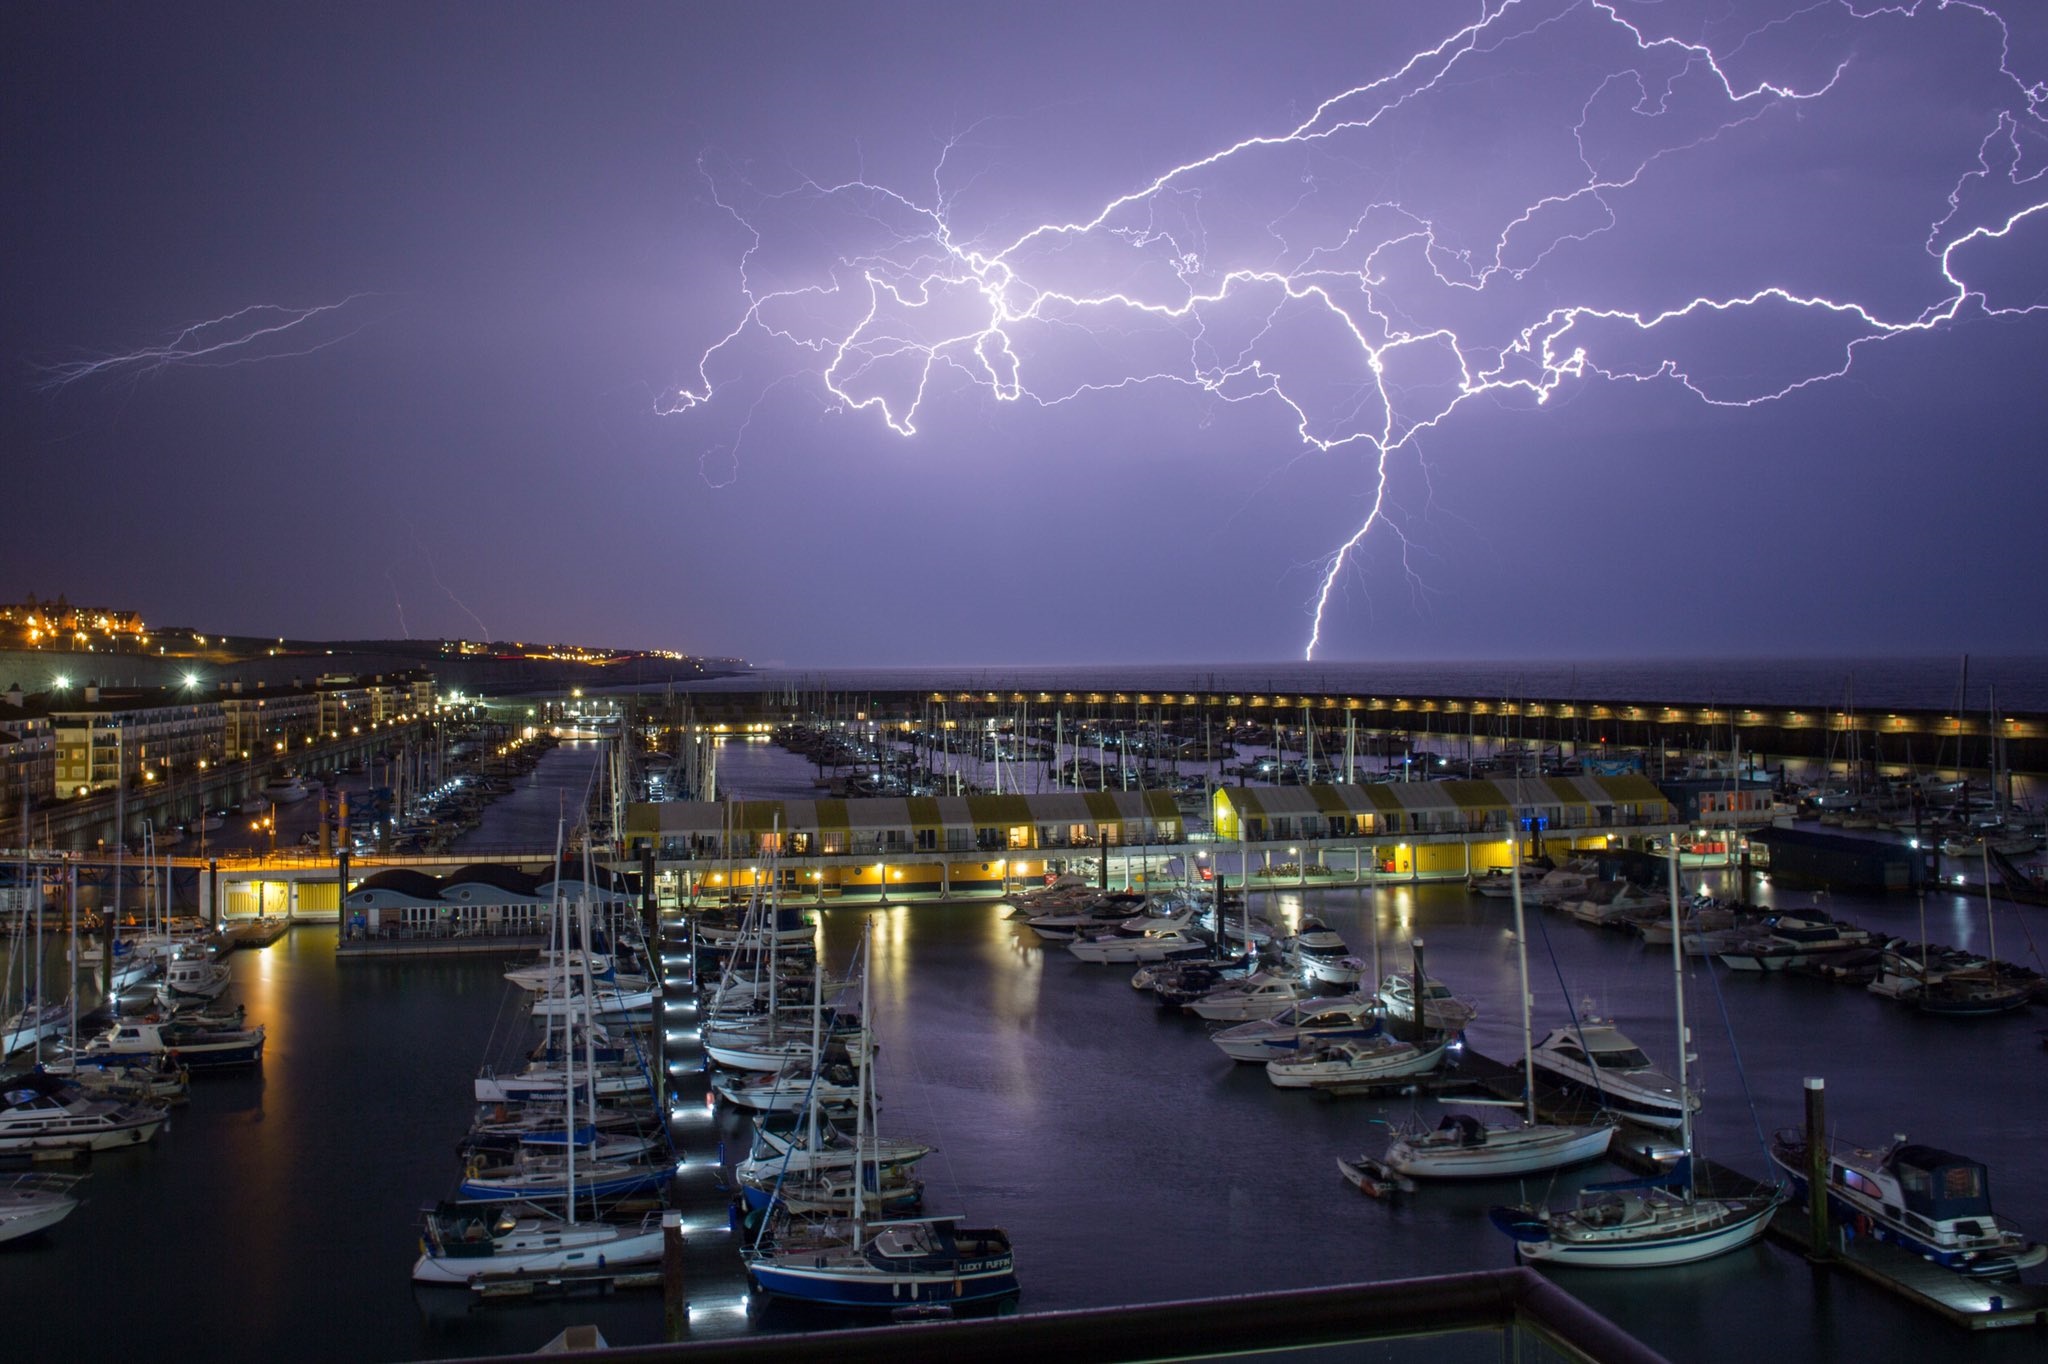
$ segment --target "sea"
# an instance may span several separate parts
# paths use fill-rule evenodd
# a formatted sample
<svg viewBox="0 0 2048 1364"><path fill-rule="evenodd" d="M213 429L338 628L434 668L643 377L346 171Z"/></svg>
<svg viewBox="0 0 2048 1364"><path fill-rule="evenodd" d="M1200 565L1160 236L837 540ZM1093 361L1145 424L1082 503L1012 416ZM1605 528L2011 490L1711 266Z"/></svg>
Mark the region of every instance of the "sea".
<svg viewBox="0 0 2048 1364"><path fill-rule="evenodd" d="M1943 657L1699 658L1400 662L1328 662L970 665L905 668L763 668L677 687L713 691L752 687L800 695L904 690L1151 691L1275 694L1430 695L1514 700L1671 702L1718 706L1740 704L1861 709L1961 707L1966 713L1983 714L1995 703L2003 713L2048 711L2048 655L1968 656Z"/></svg>
<svg viewBox="0 0 2048 1364"><path fill-rule="evenodd" d="M1614 1170L1596 1166L1554 1179L1443 1189L1389 1204L1358 1196L1339 1176L1335 1161L1379 1148L1391 1123L1435 1120L1435 1104L1415 1097L1329 1100L1271 1089L1259 1069L1228 1062L1192 1017L1165 1014L1128 984L1129 968L1087 966L1009 922L997 904L822 910L818 940L829 963L846 965L870 931L884 1131L929 1139L927 1207L1003 1226L1015 1242L1023 1313L1170 1301L1507 1266L1512 1249L1485 1217L1493 1202L1557 1198ZM83 1208L49 1234L0 1248L9 1359L130 1362L134 1357L394 1361L534 1351L569 1325L595 1324L615 1346L661 1339L658 1294L488 1307L409 1283L420 1209L452 1191L474 1072L525 1032L502 959L336 961L334 927L315 923L232 959L235 997L270 1038L260 1072L202 1077L158 1141L93 1159ZM2039 1236L2048 1234L2048 1096L2040 1013L1965 1022L1923 1018L1853 988L1810 979L1747 977L1695 963L1685 981L1695 1078L1707 1094L1696 1142L1702 1156L1763 1176L1765 1138L1800 1119L1804 1079L1822 1077L1836 1134L1869 1146L1901 1133L1987 1161L1997 1208ZM1419 939L1430 970L1482 1009L1467 1043L1496 1060L1518 1055L1517 968L1527 946L1538 1034L1576 1010L1610 1016L1656 1060L1673 1065L1679 1043L1670 955L1624 936L1537 914L1519 945L1505 907L1444 885L1258 894L1252 908L1283 926L1312 911L1389 970L1406 966ZM1672 1360L2038 1361L2048 1349L2040 1330L1970 1334L1767 1242L1700 1265L1648 1272L1546 1271L1559 1284ZM589 788L598 750L575 742L555 749L469 836L479 847L550 846L561 803ZM1967 888L1928 897L1925 936L2047 970L2048 909L1995 908ZM718 759L722 789L754 798L812 794L810 764L769 744L731 741ZM736 1250L730 1281L693 1284L692 1339L802 1329L785 1314L744 1311ZM721 1148L745 1141L740 1115L723 1113L684 1126L684 1178L708 1177ZM1921 907L1912 900L1835 896L1825 907L1872 930L1919 937ZM1983 675L2021 707L2026 679L1971 662L1972 690ZM1360 1348L1361 1359L1422 1359L1424 1351L1393 1344ZM1727 891L1725 872L1687 871L1686 886ZM1894 705L1946 704L1895 681ZM1810 898L1764 885L1752 895L1792 904ZM1885 695L1874 671L1856 689ZM1585 695L1622 695L1589 679Z"/></svg>

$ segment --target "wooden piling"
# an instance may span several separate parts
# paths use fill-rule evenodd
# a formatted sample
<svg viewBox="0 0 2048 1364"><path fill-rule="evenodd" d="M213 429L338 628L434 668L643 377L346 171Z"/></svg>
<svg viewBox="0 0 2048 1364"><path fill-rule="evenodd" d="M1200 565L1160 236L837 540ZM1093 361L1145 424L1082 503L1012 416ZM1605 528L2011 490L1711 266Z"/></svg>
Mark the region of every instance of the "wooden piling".
<svg viewBox="0 0 2048 1364"><path fill-rule="evenodd" d="M1807 1156L1808 1206L1810 1219L1808 1257L1811 1261L1820 1262L1833 1258L1828 1223L1828 1154L1826 1142L1825 1104L1825 1080L1820 1077L1807 1077L1805 1081L1805 1135Z"/></svg>

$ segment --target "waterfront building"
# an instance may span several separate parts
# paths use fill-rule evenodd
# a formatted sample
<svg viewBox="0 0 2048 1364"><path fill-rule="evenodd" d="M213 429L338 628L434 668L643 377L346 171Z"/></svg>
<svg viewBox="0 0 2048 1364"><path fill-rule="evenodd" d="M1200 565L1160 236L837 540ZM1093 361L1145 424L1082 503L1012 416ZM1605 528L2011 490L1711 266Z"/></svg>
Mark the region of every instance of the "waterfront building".
<svg viewBox="0 0 2048 1364"><path fill-rule="evenodd" d="M770 861L785 888L839 897L1001 891L1023 880L1091 868L1101 877L1112 860L1133 880L1180 858L1182 868L1223 853L1249 879L1376 876L1461 877L1509 861L1512 829L1522 828L1524 844L1566 854L1672 832L1676 813L1653 782L1634 776L1218 788L1210 799L1208 828L1190 819L1170 792L1142 790L941 797L635 803L628 806L621 836L628 854L680 865L677 894L733 893L767 882Z"/></svg>
<svg viewBox="0 0 2048 1364"><path fill-rule="evenodd" d="M226 683L220 701L225 718L226 756L261 761L266 755L280 757L321 733L321 699L316 688L296 684L272 689L259 682L253 690L245 690L241 681Z"/></svg>
<svg viewBox="0 0 2048 1364"><path fill-rule="evenodd" d="M330 739L339 738L429 712L435 706L434 677L423 669L402 673L361 678L351 674L329 674L317 678L314 689L317 699L316 733Z"/></svg>
<svg viewBox="0 0 2048 1364"><path fill-rule="evenodd" d="M29 697L15 684L0 696L0 819L18 819L25 800L53 791L55 776L55 742L46 697Z"/></svg>
<svg viewBox="0 0 2048 1364"><path fill-rule="evenodd" d="M222 754L225 719L221 702L194 697L188 689L148 688L104 689L89 681L78 699L54 699L49 712L55 751L53 782L47 793L58 799L115 789L124 776L132 786L146 785L197 769L202 761L216 761Z"/></svg>
<svg viewBox="0 0 2048 1364"><path fill-rule="evenodd" d="M1506 833L1516 820L1533 820L1532 828L1565 832L1669 821L1670 804L1656 785L1643 776L1623 775L1332 784L1220 788L1213 797L1212 818L1218 839L1252 842L1428 834Z"/></svg>

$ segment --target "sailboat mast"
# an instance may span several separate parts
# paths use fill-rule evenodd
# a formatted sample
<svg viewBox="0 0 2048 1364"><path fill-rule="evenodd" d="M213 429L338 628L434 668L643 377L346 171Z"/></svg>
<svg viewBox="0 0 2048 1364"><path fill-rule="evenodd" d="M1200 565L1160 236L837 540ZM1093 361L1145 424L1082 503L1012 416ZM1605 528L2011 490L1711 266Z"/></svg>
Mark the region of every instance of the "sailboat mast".
<svg viewBox="0 0 2048 1364"><path fill-rule="evenodd" d="M870 922L863 937L861 1011L857 1032L860 1060L852 1209L853 1242L857 1248L864 1241L865 1191L868 1167L873 1169L878 1192L880 1188L879 1140L871 1167L867 1165L867 1147L870 1130L870 1110L874 1101L872 1070L872 1039L870 1006L872 961L871 952L872 925Z"/></svg>
<svg viewBox="0 0 2048 1364"><path fill-rule="evenodd" d="M597 1014L594 1004L596 987L591 973L592 931L590 902L587 892L580 902L580 917L579 930L582 942L579 958L584 1017L583 1040L586 1079L589 1087L586 1106L594 1134L596 1129L597 1107L594 1036ZM586 886L590 873L586 867ZM573 1147L573 1123L570 1141Z"/></svg>
<svg viewBox="0 0 2048 1364"><path fill-rule="evenodd" d="M116 742L117 767L116 812L113 911L109 924L109 934L102 962L102 1001L113 1011L113 984L116 949L118 945L125 844L125 742ZM125 741L125 732L119 737Z"/></svg>
<svg viewBox="0 0 2048 1364"><path fill-rule="evenodd" d="M561 883L563 860L564 823L563 798L558 795L558 826L554 857L554 876L550 907L551 920L550 925L551 935L562 939L564 969L560 987L565 995L567 990L566 964L567 934L564 920L565 912ZM545 1055L552 1050L554 1035L554 1017L551 1010L544 1022L543 1045Z"/></svg>
<svg viewBox="0 0 2048 1364"><path fill-rule="evenodd" d="M1692 1145L1691 1098L1688 1077L1688 1031L1685 1018L1684 957L1682 944L1679 891L1679 868L1676 839L1667 839L1667 874L1672 930L1672 956L1678 1047L1678 1100L1680 1109L1682 1150L1688 1163L1685 1196L1690 1201L1693 1190L1690 1168Z"/></svg>
<svg viewBox="0 0 2048 1364"><path fill-rule="evenodd" d="M565 1011L562 1062L564 1082L564 1132L566 1159L566 1220L573 1226L576 1217L575 1156L574 1132L575 1128L574 1055L572 1013ZM561 870L559 859L557 865L556 925L559 931L561 956L560 988L565 1006L569 1006L569 940L567 907L561 900L559 892Z"/></svg>
<svg viewBox="0 0 2048 1364"><path fill-rule="evenodd" d="M1980 858L1982 869L1987 916L1987 958L1991 980L1995 985L1998 979L1998 962L1995 943L1995 916L1992 898L1990 868L1988 856L1991 831L1986 829L1980 838Z"/></svg>
<svg viewBox="0 0 2048 1364"><path fill-rule="evenodd" d="M77 1049L82 1043L78 1029L78 922L79 912L76 864L70 868L67 889L69 999L69 1045Z"/></svg>
<svg viewBox="0 0 2048 1364"><path fill-rule="evenodd" d="M1531 1019L1531 1004L1525 929L1524 903L1520 867L1522 853L1518 827L1511 839L1511 880L1514 915L1514 929L1518 950L1520 1011L1522 1032L1525 1094L1525 1119L1532 1127L1536 1121L1535 1092L1535 1073Z"/></svg>
<svg viewBox="0 0 2048 1364"><path fill-rule="evenodd" d="M823 1057L822 1016L822 995L825 965L822 955L818 953L813 960L814 988L813 993L812 1052L813 1076L805 1107L805 1137L813 1171L822 1172L819 1102L816 1090ZM857 1099L865 1095L865 1075L855 1077L859 1087ZM774 982L771 975L769 1000L771 1010L775 1005ZM858 1153L856 1149L856 1175L858 1175ZM866 1059L864 1055L858 1058L864 1065Z"/></svg>

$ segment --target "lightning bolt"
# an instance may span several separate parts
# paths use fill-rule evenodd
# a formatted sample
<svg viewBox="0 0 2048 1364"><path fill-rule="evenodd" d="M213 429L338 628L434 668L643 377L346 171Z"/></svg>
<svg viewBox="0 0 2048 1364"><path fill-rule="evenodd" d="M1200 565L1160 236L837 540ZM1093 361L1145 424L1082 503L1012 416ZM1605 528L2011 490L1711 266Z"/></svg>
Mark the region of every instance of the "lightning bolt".
<svg viewBox="0 0 2048 1364"><path fill-rule="evenodd" d="M1358 527L1314 564L1304 657L1315 658L1334 591L1375 533L1394 536L1409 580L1422 587L1389 493L1394 459L1476 399L1537 409L1587 381L1672 385L1708 407L1757 407L1848 375L1864 347L1977 319L2031 315L2048 302L1994 300L1998 273L2026 260L2025 233L2047 221L2048 83L2015 74L2010 27L1995 7L1975 0L1795 0L1737 31L1720 8L1686 32L1652 32L1644 13L1678 26L1677 6L1626 6L1622 0L1486 0L1477 17L1377 77L1324 99L1291 128L1250 136L1170 168L1083 215L991 239L962 225L962 194L946 182L965 135L944 143L928 190L912 194L861 179L805 179L772 194L721 177L706 157L697 162L713 202L741 231L738 314L656 407L674 415L705 409L761 343L798 352L830 402L912 437L936 381L949 375L1001 401L1053 405L1148 385L1179 385L1221 402L1278 404L1304 457L1356 451L1363 477ZM1810 128L1855 147L1849 98L1924 69L1925 82L1957 81L1966 94L1926 136L1974 149L1901 198L1930 200L1908 240L1893 230L1867 280L1818 251L1794 258L1788 229L1780 278L1739 279L1658 202L1688 186L1689 164L1718 168L1690 206L1703 222L1757 226L1711 198L1748 154L1794 155ZM1501 184L1501 204L1474 209L1456 191L1482 179ZM1961 79L1922 56L1944 42L1976 66ZM1507 149L1484 163L1454 140L1472 127ZM1864 146L1867 175L1881 172L1893 147ZM1640 267L1605 269L1606 252Z"/></svg>
<svg viewBox="0 0 2048 1364"><path fill-rule="evenodd" d="M419 536L416 527L408 517L407 524L412 544L426 563L431 581L462 611L478 626L480 642L488 643L495 639L479 616L447 586L440 576L433 556ZM400 611L401 624L403 624L403 612L401 604Z"/></svg>
<svg viewBox="0 0 2048 1364"><path fill-rule="evenodd" d="M51 394L87 380L127 379L133 383L177 367L222 368L307 356L343 342L377 319L373 318L342 319L341 314L352 305L379 295L358 292L336 302L300 308L269 304L253 304L214 318L185 325L165 341L131 350L37 366L37 390Z"/></svg>

